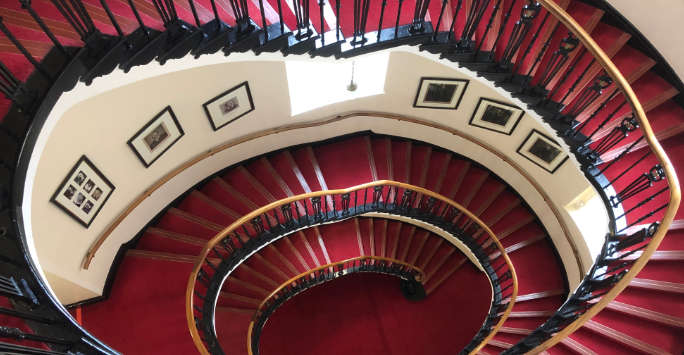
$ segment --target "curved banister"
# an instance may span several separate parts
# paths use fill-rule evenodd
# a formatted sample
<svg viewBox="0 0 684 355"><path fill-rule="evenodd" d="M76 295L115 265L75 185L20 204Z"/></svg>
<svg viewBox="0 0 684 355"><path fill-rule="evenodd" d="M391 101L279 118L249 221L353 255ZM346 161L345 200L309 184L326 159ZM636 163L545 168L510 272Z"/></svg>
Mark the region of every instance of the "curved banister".
<svg viewBox="0 0 684 355"><path fill-rule="evenodd" d="M224 239L229 237L234 231L261 216L268 216L267 212L275 210L280 207L317 198L348 194L360 191L367 192L369 188L380 187L389 187L388 197L393 187L395 200L397 198L399 189L416 193L442 203L449 208L454 209L471 220L486 233L489 244L494 246L498 251L509 271L512 289L505 310L498 314L499 320L489 333L469 354L476 354L493 337L506 320L511 311L518 293L518 283L514 267L504 248L490 228L474 214L458 203L446 197L426 189L408 184L389 180L379 180L372 182L344 189L311 192L275 201L243 216L208 241L199 255L189 278L186 293L186 316L190 332L194 343L201 354L208 355L208 351L197 327L195 298L201 296L195 292L200 273L207 264L208 257ZM210 264L211 269L215 269L216 265ZM294 208L299 211L299 206Z"/></svg>
<svg viewBox="0 0 684 355"><path fill-rule="evenodd" d="M581 273L585 266L579 254L578 248L570 235L569 228L557 206L552 203L549 195L542 187L521 165L493 146L477 140L475 137L450 127L438 123L426 121L409 116L390 113L367 111L355 111L312 122L286 125L255 132L212 148L183 163L162 177L130 203L96 239L85 254L81 267L87 270L98 251L119 225L145 200L174 178L199 163L221 152L246 142L269 136L301 129L324 126L360 116L385 119L392 121L401 121L436 129L461 138L479 146L510 166L526 180L543 199L559 224L565 238L570 245L576 262Z"/></svg>
<svg viewBox="0 0 684 355"><path fill-rule="evenodd" d="M652 153L656 156L665 173L665 177L669 185L670 197L669 203L660 224L645 250L624 276L596 303L577 319L543 343L533 349L530 353L539 353L553 346L578 329L599 312L621 292L628 286L630 282L641 270L646 264L664 238L675 216L681 201L681 191L677 176L672 164L656 137L648 120L644 109L629 83L609 57L583 28L566 12L552 0L537 0L557 19L580 40L587 50L589 50L597 61L621 91L631 106L633 114L639 121L640 127Z"/></svg>
<svg viewBox="0 0 684 355"><path fill-rule="evenodd" d="M247 351L249 355L253 355L253 333L255 322L258 317L265 306L283 290L289 286L299 282L304 279L321 271L330 269L333 270L348 264L353 264L355 267L357 261L372 260L376 262L385 262L394 265L400 265L407 269L413 270L416 275L414 279L419 282L425 278L425 271L416 266L397 259L377 256L360 256L319 266L308 271L299 274L291 278L284 282L268 295L264 299L257 308L248 328L247 339Z"/></svg>
<svg viewBox="0 0 684 355"><path fill-rule="evenodd" d="M227 43L218 47L206 46L204 42L196 48L184 47L192 41L187 41L182 50L178 50L174 43L168 43L172 46L165 48L157 48L159 52L147 52L136 61L130 61L128 56L136 56L141 53L144 48L152 48L144 41L139 43L132 40L135 36L126 37L119 30L119 35L122 41L128 41L128 50L125 54L114 51L109 54L110 46L113 42L103 37L101 39L97 28L82 34L81 38L86 45L82 49L77 55L72 56L72 47L60 61L65 65L58 68L52 68L55 72L46 74L43 66L35 62L29 53L21 46L20 41L13 37L12 32L2 25L2 17L0 22L3 32L24 56L32 62L39 76L43 74L45 80L28 80L23 83L12 76L12 72L3 66L0 67L3 77L12 79L4 92L7 97L15 103L14 113L20 112L26 119L30 119L31 127L26 136L23 136L25 132L20 128L18 134L11 134L17 142L17 147L21 146L21 153L17 151L19 157L16 171L12 171L15 163L11 161L0 161L0 167L6 168L10 173L16 173L18 177L14 183L6 183L14 189L14 196L21 195L21 185L24 181L24 169L32 151L35 138L46 118L50 108L58 98L61 92L69 90L78 79L88 83L94 78L108 73L119 63L126 71L132 66L146 63L156 58L162 63L171 58L180 58L191 51L196 55L216 52L222 48L228 53L234 48L228 48L235 43ZM463 38L457 38L458 34L454 33L454 19L446 32L448 18L441 18L445 8L450 2L444 0L434 33L431 25L426 25L425 18L427 11L427 3L423 9L416 8L414 19L408 28L400 26L397 20L393 36L387 36L391 31L382 28L382 16L378 27L377 40L366 42L372 34L366 32L365 28L355 28L353 33L354 39L351 50L347 47L347 52L341 51L338 46L344 41L344 34L340 37L341 30L338 17L337 27L332 31L337 38L326 45L326 38L334 39L324 33L321 40L321 46L308 47L304 45L299 48L278 47L278 41L268 43L269 35L274 34L272 39L277 40L285 38L282 15L280 19L280 33L268 31L268 35L264 36L267 42L256 44L254 50L258 52L268 45L272 46L267 50L281 50L286 53L303 53L308 51L313 55L314 51L321 55L350 56L395 45L407 43L421 43L427 45L428 50L433 49L451 59L466 62L476 62L484 58L485 64L496 64L495 71L499 74L508 74L512 71L510 66L512 58L518 50L522 53L522 48L519 47L509 52L507 58L499 63L494 62L497 53L488 52L482 47L488 34L495 43L499 40L505 28L509 18L515 20L511 15L512 6L521 0L513 0L506 14L502 13L507 10L500 6L501 0L493 2L494 10L488 15L489 19L484 16L475 23L471 23L469 30L477 29L481 19L486 26L483 37L473 41L471 37ZM535 347L532 352L538 352L548 348L577 329L600 310L628 285L629 281L642 269L663 239L672 221L681 201L681 192L677 177L672 165L655 136L646 116L645 111L628 82L622 75L614 64L590 36L576 21L552 0L522 0L527 3L523 8L520 23L524 25L532 23L537 13L534 8L540 4L557 20L566 28L577 37L584 47L600 65L629 103L634 117L638 124L652 154L657 158L659 165L656 170L656 175L660 174L658 169L662 169L662 176L666 179L668 186L660 192L669 189L669 203L663 206L652 210L649 214L630 222L634 225L664 209L659 225L653 224L647 235L650 239L645 246L641 256L622 273L614 285L609 285L609 290L597 296L601 298L570 323L558 331L542 344ZM100 236L89 250L84 261L84 268L87 268L96 252L106 238L139 203L171 178L195 163L235 144L239 144L239 140L224 145L192 160L182 165L160 180L137 199L108 227L103 236ZM253 24L249 23L251 19L247 16L241 19L236 27L240 40L259 34ZM497 10L503 18L498 34L491 30ZM516 167L535 187L543 197L548 195L528 177L520 167ZM277 129L259 132L250 138L277 133ZM16 229L21 230L22 219L20 215L11 225ZM535 43L537 37L541 31L544 23L545 18L532 39L530 46ZM538 59L551 52L547 52L548 41L541 49ZM194 32L194 39L201 29L198 21L198 27L186 27ZM518 89L536 89L527 85L527 77ZM490 2L481 2L479 10L485 11ZM301 23L305 28L314 27L307 18L305 23ZM513 32L527 35L530 28L526 27L521 31ZM32 11L30 2L21 2L25 8ZM56 48L64 50L53 37L47 36L55 42ZM556 207L551 204L549 205L558 218L559 214ZM609 237L621 237L616 234L625 229L618 231L613 231ZM213 35L223 35L218 32L207 34L210 39L214 39ZM251 48L237 46L236 51L243 51ZM264 30L271 27L266 25L264 16L262 16ZM183 40L183 30L180 37L174 35L173 39ZM541 94L548 103L551 98L546 94ZM577 259L577 250L571 240L570 241ZM164 21L164 25L174 25L173 21ZM321 2L319 6L321 11L327 2ZM324 26L321 22L319 33L324 32ZM141 27L146 34L148 39L151 39L148 31ZM33 272L34 277L40 279L40 274ZM81 0L74 0L72 4L77 5ZM87 12L78 15L88 18ZM372 47L380 42L385 42L380 46ZM610 210L610 204L606 201L607 209ZM337 2L337 12L339 15L339 2ZM332 122L340 117L326 120ZM173 7L172 1L165 4ZM283 128L288 130L298 125ZM507 77L508 83L515 82ZM623 154L628 153L630 149L625 149ZM529 53L529 46L523 57ZM621 217L627 218L627 211ZM590 136L582 144L589 142ZM6 201L2 200L0 203L1 207ZM615 204L621 203L619 197ZM600 151L596 151L596 155L601 155ZM116 20L110 18L114 25ZM303 42L307 39L297 38ZM40 23L38 16L34 18ZM550 36L556 32L554 28ZM251 137L241 137L247 140ZM590 276L596 270L592 269ZM104 0L101 5L106 6ZM445 25L440 27L440 22ZM557 110L559 114L562 108ZM612 222L616 222L614 216ZM577 128L576 133L581 130ZM145 26L141 21L140 25ZM533 66L528 75L532 72ZM49 35L49 31L44 32ZM608 245L608 240L604 246Z"/></svg>

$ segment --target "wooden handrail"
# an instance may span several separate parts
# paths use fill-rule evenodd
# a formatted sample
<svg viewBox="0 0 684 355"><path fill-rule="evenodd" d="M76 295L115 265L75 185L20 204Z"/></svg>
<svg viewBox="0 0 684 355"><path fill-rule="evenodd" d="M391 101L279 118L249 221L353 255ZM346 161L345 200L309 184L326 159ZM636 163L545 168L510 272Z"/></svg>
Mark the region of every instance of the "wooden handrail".
<svg viewBox="0 0 684 355"><path fill-rule="evenodd" d="M340 195L377 186L389 186L413 191L441 201L460 211L464 215L474 221L480 228L486 232L503 257L511 273L512 285L513 289L506 310L502 313L498 323L494 326L489 334L470 354L475 354L493 337L508 317L511 311L518 293L518 284L517 277L514 267L503 246L490 228L474 214L458 203L446 197L421 187L389 180L380 180L343 189L319 191L293 196L270 203L240 218L208 241L199 255L189 278L186 293L186 316L189 330L194 343L201 354L209 355L197 329L194 314L194 291L198 275L211 250L235 230L256 217L281 206L306 199L323 196Z"/></svg>
<svg viewBox="0 0 684 355"><path fill-rule="evenodd" d="M384 261L404 266L414 270L420 275L416 277L416 281L424 280L425 276L424 270L414 265L401 261L401 260L377 256L360 256L323 265L297 275L291 278L283 283L266 297L264 299L257 308L255 312L252 320L249 325L247 336L247 349L248 355L253 355L252 342L252 336L256 318L269 300L275 297L282 289L310 275L322 270L334 268L339 265L342 265L354 262L358 260L369 260Z"/></svg>
<svg viewBox="0 0 684 355"><path fill-rule="evenodd" d="M662 148L655 135L639 100L628 82L608 56L582 27L566 12L552 0L536 0L541 4L572 33L577 36L584 46L594 57L622 92L632 108L632 112L639 122L644 136L652 152L656 157L665 171L670 193L670 201L666 210L660 226L641 256L619 282L592 307L585 313L562 330L546 341L533 349L530 353L535 354L540 353L558 343L578 329L604 308L620 293L628 286L630 282L641 270L646 264L665 236L674 218L681 201L681 191L677 176L672 164Z"/></svg>
<svg viewBox="0 0 684 355"><path fill-rule="evenodd" d="M590 268L583 263L576 244L570 235L570 230L558 207L552 203L549 195L535 179L520 165L493 146L478 140L474 137L451 127L434 122L427 122L417 118L398 114L367 111L355 111L311 122L286 125L256 132L217 146L185 162L162 177L127 206L94 242L86 253L82 265L82 269L88 269L96 253L117 227L146 199L172 179L193 166L218 153L243 143L267 136L294 130L323 126L343 121L355 117L362 116L374 119L387 119L393 121L400 121L423 126L439 130L466 140L493 154L511 167L527 181L542 198L560 225L563 235L570 246L581 274Z"/></svg>

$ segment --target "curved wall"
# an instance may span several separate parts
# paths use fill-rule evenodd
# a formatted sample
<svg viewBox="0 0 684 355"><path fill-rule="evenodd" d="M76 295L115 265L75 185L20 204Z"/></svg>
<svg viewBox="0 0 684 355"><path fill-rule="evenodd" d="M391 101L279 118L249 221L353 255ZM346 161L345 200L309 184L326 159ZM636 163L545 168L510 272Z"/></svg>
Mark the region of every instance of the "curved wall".
<svg viewBox="0 0 684 355"><path fill-rule="evenodd" d="M653 45L659 51L672 67L681 80L684 80L684 47L680 38L678 41L678 35L684 32L684 24L681 19L684 19L684 1L662 0L652 0L648 1L638 0L605 0L638 29Z"/></svg>
<svg viewBox="0 0 684 355"><path fill-rule="evenodd" d="M34 150L26 182L23 207L27 222L27 235L32 236L40 263L55 292L63 303L71 303L100 295L112 261L121 244L127 242L155 215L178 196L203 178L247 158L285 147L366 130L425 141L459 153L486 166L516 189L536 213L549 232L559 252L572 289L592 261L607 229L608 218L602 204L596 204L597 195L583 175L572 157L551 175L515 152L533 128L553 137L552 130L537 117L527 112L510 136L471 126L467 124L481 96L526 107L468 71L411 47L391 50L383 94L339 102L291 117L285 61L281 55L214 55L193 59L187 58L160 66L155 64L133 69L128 75L118 72L97 80L89 87L79 86L62 97L50 116ZM176 176L148 197L118 226L100 249L88 271L81 268L83 258L91 244L127 206L163 176L184 163L215 147L261 131L299 123L314 122L348 112L384 112L411 117L429 124L435 123L472 136L473 140L495 147L498 152L527 172L549 194L549 202L537 192L528 180L494 153L463 137L426 125L361 114L323 125L268 135L241 143L212 155ZM78 158L84 154L116 185L116 190L90 227L86 229L48 201ZM142 126L167 105L171 106L186 134L150 168L144 167L126 143ZM249 82L256 109L244 117L214 132L203 112L202 103L245 80ZM420 77L444 77L471 80L458 110L414 108L413 104ZM576 258L559 222L552 213L547 202L561 210L561 220L569 227L569 235L578 249ZM581 210L593 218L589 226L581 219L567 210ZM585 270L579 270L577 259L581 260ZM306 61L332 61L328 59L310 59ZM296 56L285 60L303 60ZM577 224L584 224L581 232Z"/></svg>

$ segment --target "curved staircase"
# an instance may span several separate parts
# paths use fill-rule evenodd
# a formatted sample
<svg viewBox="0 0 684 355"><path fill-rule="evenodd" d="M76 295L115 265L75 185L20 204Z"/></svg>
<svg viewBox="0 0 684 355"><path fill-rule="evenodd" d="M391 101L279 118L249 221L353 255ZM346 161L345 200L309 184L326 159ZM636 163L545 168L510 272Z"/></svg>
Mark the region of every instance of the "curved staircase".
<svg viewBox="0 0 684 355"><path fill-rule="evenodd" d="M142 278L136 264L141 263L147 272L152 273L154 268L171 278L164 264L184 264L171 269L178 281L187 279L194 258L206 241L234 221L240 214L287 196L322 189L335 189L380 179L396 179L440 192L469 208L491 226L506 248L520 273L520 296L525 301L515 305L509 321L513 324L522 320L535 327L559 306L567 292L562 270L546 233L514 191L487 170L464 158L423 143L365 134L276 152L230 168L190 191L146 230L134 249L128 251L112 289L111 301L117 302L117 289L125 290L131 282L126 277ZM481 284L486 278L451 244L435 234L405 223L381 218L356 218L303 230L273 243L241 264L228 279L219 299L216 319L218 338L225 350L236 353L246 353L247 327L259 303L275 288L293 276L319 266L354 257L367 255L382 256L405 261L424 270L427 276L423 282L429 299L440 293L442 301L459 295L464 287L470 290L464 304L447 306L443 303L430 303L426 311L445 308L445 312L462 312L464 318L473 320L459 334L458 340L453 336L442 351L465 346L476 333L488 311L490 289L464 283L474 277ZM83 308L85 325L92 331L123 351L135 351L129 339L140 329L132 328L125 332L118 326L100 320L111 315L109 300ZM171 303L155 305L152 297L140 294L147 301L130 310L135 313L143 311L152 319L156 313L170 313ZM435 328L449 327L450 317L430 325ZM178 333L178 329L168 329L167 339ZM122 320L132 316L120 313ZM174 286L177 292L184 292L183 288ZM168 289L168 281L159 285ZM131 297L122 291L121 297ZM421 311L420 303L414 309Z"/></svg>
<svg viewBox="0 0 684 355"><path fill-rule="evenodd" d="M552 315L568 294L560 267L546 233L520 199L501 182L476 164L425 144L369 135L280 151L230 168L189 192L155 221L125 256L108 300L83 308L83 326L121 352L187 354L196 352L187 332L184 311L185 283L194 261L206 240L241 216L276 199L312 191L347 187L374 180L389 179L425 187L462 203L492 227L511 255L520 281L520 294L509 320L481 352L492 354L507 350ZM252 26L269 27L277 39L280 15L288 29L299 28L302 2L268 0L232 2L206 0L176 1L171 17L163 20L159 10L170 11L162 2L112 0L105 2L86 0L82 2L93 23L76 14L76 31L54 5L44 1L28 3L55 37L51 38L41 31L32 14L15 1L2 1L0 9L6 36L0 42L2 92L16 101L0 100L4 120L0 130L2 182L9 181L24 131L29 122L16 112L26 103L18 86L24 80L45 90L46 77L53 77L64 60L54 46L64 46L69 58L95 28L108 35L124 34L147 35L149 42L134 42L130 48L140 51L121 64L126 69L153 59L149 47L164 48L161 62L178 55L206 53L194 31L176 30L178 43L161 40L175 25L169 20L176 17L188 24L208 24L217 14L230 28L243 26L247 10ZM425 286L430 298L449 293L470 266L459 253L431 233L394 221L361 218L309 229L273 244L243 265L230 285L243 284L242 289L227 289L221 303L227 319L248 318L248 312L268 288L299 271L352 255L387 255L421 264L430 276ZM551 353L608 354L634 353L679 354L684 350L684 279L679 271L684 267L683 218L681 210L656 254L627 289L600 314L547 352ZM655 60L634 46L629 34L604 19L604 12L589 1L559 0L559 4L596 40L633 87L677 172L684 165L684 114L678 90L662 76ZM601 67L580 44L550 78L545 70L553 59L554 50L566 35L556 19L542 8L520 46L520 58L513 60L513 74L527 75L526 83L548 90L551 104L562 104L565 115L584 102L583 93L601 78ZM504 60L523 1L465 1L425 2L424 16L442 31L449 29L449 18L454 18L453 33L473 33L473 42L491 59ZM397 24L404 25L415 19L415 1L388 2L383 12L371 2L365 27L359 29L351 1L345 1L339 12L338 2L328 1L321 11L306 11L314 28L333 31L329 38L334 44L336 21L347 39L362 31L374 31L383 14L400 14ZM597 166L618 192L657 163L640 135L632 134L602 152ZM596 149L632 111L622 95L611 83L574 118L580 126L578 137L590 136ZM627 225L643 225L658 220L659 214L647 215L667 202L667 193L657 194L645 204L640 202L660 190L660 185L622 203ZM443 53L446 59L456 60L496 82L502 73L486 60L473 60L471 53ZM315 49L305 40L285 39L284 53L331 54L326 46ZM258 35L236 40L226 52L266 49ZM218 327L229 345L244 342L243 327ZM107 65L86 67L82 78L88 81L111 70ZM4 313L1 324L31 333L27 325ZM469 20L482 3L484 20L468 30ZM351 57L360 46L352 47L334 54ZM502 84L504 88L516 92L519 87ZM4 217L9 206L0 204ZM138 30L141 21L149 30ZM27 346L34 344L24 340L17 342ZM441 49L438 44L425 50Z"/></svg>

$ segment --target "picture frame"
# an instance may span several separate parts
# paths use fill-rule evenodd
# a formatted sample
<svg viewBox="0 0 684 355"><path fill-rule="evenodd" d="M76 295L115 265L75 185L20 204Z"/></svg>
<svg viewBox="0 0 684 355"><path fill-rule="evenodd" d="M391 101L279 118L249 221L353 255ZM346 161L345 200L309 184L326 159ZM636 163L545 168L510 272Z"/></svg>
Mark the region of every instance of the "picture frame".
<svg viewBox="0 0 684 355"><path fill-rule="evenodd" d="M491 99L481 97L469 121L469 125L508 135L511 135L525 114L524 110L514 105Z"/></svg>
<svg viewBox="0 0 684 355"><path fill-rule="evenodd" d="M569 158L568 154L563 150L562 146L553 139L547 136L534 128L524 140L517 150L518 153L538 166L550 173L553 174Z"/></svg>
<svg viewBox="0 0 684 355"><path fill-rule="evenodd" d="M420 81L414 102L413 107L418 108L447 109L458 110L470 80L450 78L422 77Z"/></svg>
<svg viewBox="0 0 684 355"><path fill-rule="evenodd" d="M83 154L77 162L76 162L53 195L50 201L64 212L86 228L88 228L100 212L116 188L89 159Z"/></svg>
<svg viewBox="0 0 684 355"><path fill-rule="evenodd" d="M137 132L129 139L127 143L144 166L148 168L176 143L180 138L184 136L184 132L175 114L170 106L166 106L163 110L156 115Z"/></svg>
<svg viewBox="0 0 684 355"><path fill-rule="evenodd" d="M204 111L214 131L216 131L253 111L255 108L248 82L245 81L222 93L203 104Z"/></svg>

